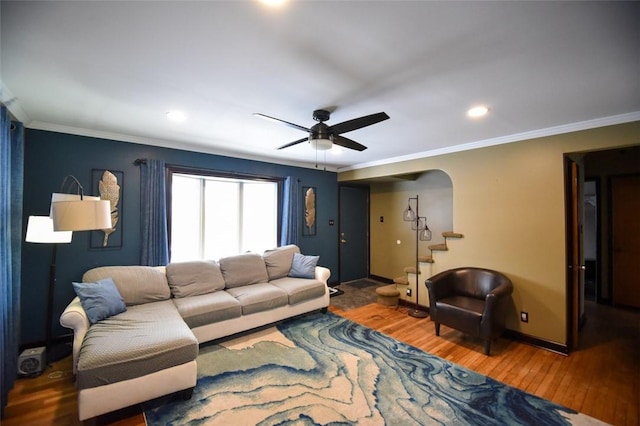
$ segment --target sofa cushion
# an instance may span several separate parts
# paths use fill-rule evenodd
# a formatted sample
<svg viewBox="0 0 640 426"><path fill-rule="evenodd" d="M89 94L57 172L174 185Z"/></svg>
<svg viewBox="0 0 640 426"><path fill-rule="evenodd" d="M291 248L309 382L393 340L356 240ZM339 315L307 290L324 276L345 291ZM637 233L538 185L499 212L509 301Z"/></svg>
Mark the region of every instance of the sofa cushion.
<svg viewBox="0 0 640 426"><path fill-rule="evenodd" d="M190 328L193 328L233 318L242 316L242 309L239 301L225 291L217 291L217 292L183 298L172 299L184 320Z"/></svg>
<svg viewBox="0 0 640 426"><path fill-rule="evenodd" d="M285 291L275 286L268 283L260 283L247 286L232 288L225 291L236 298L240 303L242 307L242 314L246 315L267 310L286 305L288 301L288 296Z"/></svg>
<svg viewBox="0 0 640 426"><path fill-rule="evenodd" d="M90 323L94 324L104 319L122 312L126 311L126 306L124 301L111 278L106 278L93 283L82 283L72 282L73 287L80 300L82 306L86 313Z"/></svg>
<svg viewBox="0 0 640 426"><path fill-rule="evenodd" d="M166 276L172 295L176 298L180 298L190 296L195 296L210 293L224 288L225 284L219 265L214 261L190 261L188 262L182 262L170 263L166 268Z"/></svg>
<svg viewBox="0 0 640 426"><path fill-rule="evenodd" d="M289 272L289 277L298 278L315 278L315 268L319 259L319 256L306 256L298 253L294 253L291 269Z"/></svg>
<svg viewBox="0 0 640 426"><path fill-rule="evenodd" d="M289 304L296 304L308 300L323 296L327 290L326 285L321 281L314 279L308 279L285 277L269 282L273 285L281 289L287 293Z"/></svg>
<svg viewBox="0 0 640 426"><path fill-rule="evenodd" d="M270 281L288 276L293 261L294 253L300 253L300 249L295 245L288 245L265 251L263 256L267 269L269 280Z"/></svg>
<svg viewBox="0 0 640 426"><path fill-rule="evenodd" d="M164 272L164 268L159 267L141 266L106 266L92 269L86 272L83 276L83 282L94 282L106 278L112 278L119 292L122 296L127 306L142 304L156 301L165 300L170 298L170 290Z"/></svg>
<svg viewBox="0 0 640 426"><path fill-rule="evenodd" d="M198 353L198 342L171 300L129 307L127 311L99 322L89 328L79 353L77 369L77 387L83 389L105 385L139 377L195 360Z"/></svg>
<svg viewBox="0 0 640 426"><path fill-rule="evenodd" d="M266 266L262 256L253 253L244 254L226 257L219 260L220 267L225 281L225 288L231 288L249 285L259 283L265 283L269 280Z"/></svg>

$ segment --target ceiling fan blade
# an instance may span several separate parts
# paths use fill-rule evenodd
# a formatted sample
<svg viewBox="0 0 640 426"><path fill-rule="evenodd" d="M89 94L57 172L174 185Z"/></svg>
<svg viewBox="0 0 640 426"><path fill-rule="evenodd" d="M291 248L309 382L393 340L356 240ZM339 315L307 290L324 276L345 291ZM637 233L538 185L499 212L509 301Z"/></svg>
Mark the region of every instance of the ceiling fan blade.
<svg viewBox="0 0 640 426"><path fill-rule="evenodd" d="M269 116L259 113L253 113L253 115L263 118L281 123L293 128L307 132L311 131L308 128L292 123L273 117Z"/></svg>
<svg viewBox="0 0 640 426"><path fill-rule="evenodd" d="M382 112L374 114L357 118L340 123L331 126L332 131L335 135L348 132L358 129L375 124L390 118L386 113Z"/></svg>
<svg viewBox="0 0 640 426"><path fill-rule="evenodd" d="M367 147L345 137L339 135L335 135L333 138L333 143L340 146L351 149L359 151L363 151L367 149Z"/></svg>
<svg viewBox="0 0 640 426"><path fill-rule="evenodd" d="M291 146L304 142L308 141L308 137L305 137L300 139L284 145L277 148L278 150L290 147Z"/></svg>

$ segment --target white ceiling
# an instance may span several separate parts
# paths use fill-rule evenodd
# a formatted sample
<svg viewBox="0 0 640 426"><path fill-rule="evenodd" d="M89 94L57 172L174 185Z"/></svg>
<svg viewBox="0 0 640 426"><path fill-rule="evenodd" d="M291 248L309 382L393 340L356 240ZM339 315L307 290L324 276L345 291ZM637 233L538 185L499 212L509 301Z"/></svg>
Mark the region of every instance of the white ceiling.
<svg viewBox="0 0 640 426"><path fill-rule="evenodd" d="M640 119L640 2L562 2L290 1L283 9L269 9L255 1L83 1L1 1L1 100L28 128L43 129L291 164L314 164L317 155L306 142L281 151L275 148L305 136L301 131L253 116L256 111L310 128L314 109L327 108L333 111L329 125L384 110L391 119L343 135L369 147L363 152L345 150L340 156L326 154L328 168L340 170L586 128ZM487 104L492 110L483 120L468 120L464 111L479 103ZM169 122L164 115L170 109L182 109L189 117L183 124Z"/></svg>

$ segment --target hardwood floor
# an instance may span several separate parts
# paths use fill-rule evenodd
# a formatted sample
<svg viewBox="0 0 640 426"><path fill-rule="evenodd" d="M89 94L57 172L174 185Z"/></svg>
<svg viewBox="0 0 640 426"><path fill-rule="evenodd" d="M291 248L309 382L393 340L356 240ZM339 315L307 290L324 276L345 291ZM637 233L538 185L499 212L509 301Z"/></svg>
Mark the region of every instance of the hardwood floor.
<svg viewBox="0 0 640 426"><path fill-rule="evenodd" d="M492 357L484 356L482 342L465 336L455 330L442 326L440 338L435 336L433 323L428 319L418 319L408 316L405 308L394 309L374 304L346 311L330 307L331 311L438 356L510 385L581 412L614 425L638 426L640 422L640 312L624 310L587 303L586 308L587 321L581 334L581 348L566 356L503 338L492 345ZM2 425L73 425L80 424L77 418L76 393L71 372L71 359L67 358L54 364L38 378L19 379L10 394ZM92 423L126 426L145 425L145 420L137 407L98 418Z"/></svg>

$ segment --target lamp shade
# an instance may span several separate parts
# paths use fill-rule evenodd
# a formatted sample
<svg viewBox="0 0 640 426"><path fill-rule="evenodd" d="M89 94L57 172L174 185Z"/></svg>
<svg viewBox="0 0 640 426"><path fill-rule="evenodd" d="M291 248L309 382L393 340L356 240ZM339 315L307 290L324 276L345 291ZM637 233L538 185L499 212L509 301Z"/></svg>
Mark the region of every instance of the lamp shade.
<svg viewBox="0 0 640 426"><path fill-rule="evenodd" d="M425 229L426 225L425 224L425 218L423 217L416 217L411 223L411 229L414 230L421 230Z"/></svg>
<svg viewBox="0 0 640 426"><path fill-rule="evenodd" d="M403 214L403 220L406 221L415 221L416 217L415 213L411 208L409 205L404 211Z"/></svg>
<svg viewBox="0 0 640 426"><path fill-rule="evenodd" d="M110 202L106 200L101 200L96 197L85 197L80 200L53 201L51 205L51 214L53 221L54 230L59 231L79 231L109 229L112 227L110 207Z"/></svg>
<svg viewBox="0 0 640 426"><path fill-rule="evenodd" d="M69 243L72 239L72 231L54 231L53 220L47 216L29 216L25 241L33 243Z"/></svg>
<svg viewBox="0 0 640 426"><path fill-rule="evenodd" d="M432 233L430 229L425 224L425 228L424 229L420 231L419 236L420 241L431 241L432 237Z"/></svg>

